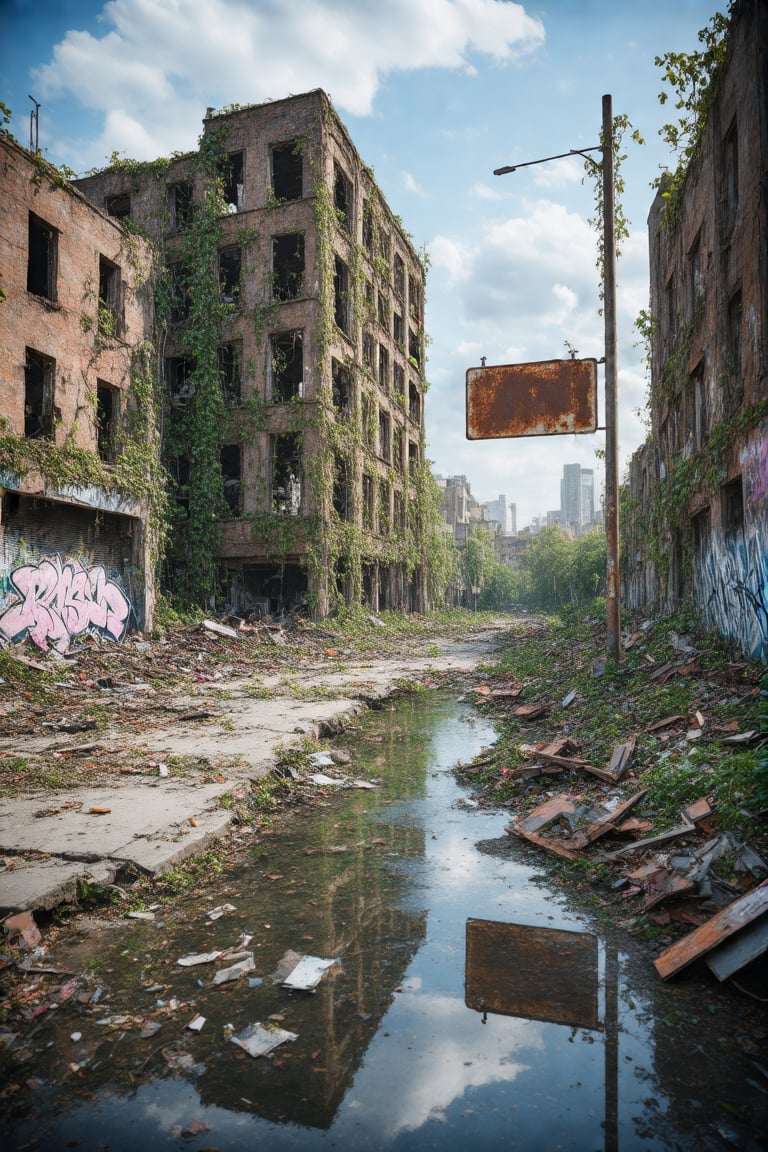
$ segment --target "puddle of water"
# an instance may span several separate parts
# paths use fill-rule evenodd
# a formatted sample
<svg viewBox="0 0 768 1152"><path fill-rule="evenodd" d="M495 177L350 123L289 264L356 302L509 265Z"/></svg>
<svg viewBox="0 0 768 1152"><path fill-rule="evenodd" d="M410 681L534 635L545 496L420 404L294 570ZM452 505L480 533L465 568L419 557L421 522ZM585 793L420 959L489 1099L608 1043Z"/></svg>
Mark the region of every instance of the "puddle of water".
<svg viewBox="0 0 768 1152"><path fill-rule="evenodd" d="M504 833L507 813L476 807L449 771L459 759L469 760L495 739L487 721L447 694L431 692L369 717L342 741L354 755L354 776L381 780L376 792L344 790L277 822L211 897L186 901L160 923L134 923L97 947L105 995L97 1009L69 1002L45 1018L34 1041L35 1056L12 1071L13 1080L33 1083L11 1097L15 1116L5 1147L58 1150L77 1140L87 1149L246 1148L403 1152L513 1149L590 1151L754 1148L733 1110L751 1118L753 1133L767 1126L768 1112L752 1055L754 1017L710 985L659 986L646 953L633 961L533 870L539 859ZM233 946L242 932L253 934L254 972L234 984L211 986L216 965L179 968L178 957ZM271 979L286 949L339 960L312 994L286 991ZM254 1060L228 1041L227 1032L270 1020L298 1038ZM233 904L236 910L209 924L204 912L214 904ZM155 1036L139 1039L139 1025L153 1020L162 1024ZM184 1029L196 1013L207 1018L200 1034Z"/></svg>

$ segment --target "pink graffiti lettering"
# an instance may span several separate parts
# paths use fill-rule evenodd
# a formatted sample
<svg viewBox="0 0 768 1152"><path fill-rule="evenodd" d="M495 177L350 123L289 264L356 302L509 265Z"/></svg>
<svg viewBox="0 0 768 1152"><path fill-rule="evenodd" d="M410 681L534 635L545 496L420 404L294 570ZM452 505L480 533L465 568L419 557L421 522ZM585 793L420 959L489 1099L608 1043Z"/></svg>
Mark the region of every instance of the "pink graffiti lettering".
<svg viewBox="0 0 768 1152"><path fill-rule="evenodd" d="M63 560L60 556L45 557L38 565L23 565L11 573L10 580L20 599L0 613L0 637L11 642L28 638L44 652L50 645L59 652L67 652L73 637L89 632L96 632L114 641L121 642L127 631L131 606L120 586L108 578L101 564L86 568L76 559Z"/></svg>

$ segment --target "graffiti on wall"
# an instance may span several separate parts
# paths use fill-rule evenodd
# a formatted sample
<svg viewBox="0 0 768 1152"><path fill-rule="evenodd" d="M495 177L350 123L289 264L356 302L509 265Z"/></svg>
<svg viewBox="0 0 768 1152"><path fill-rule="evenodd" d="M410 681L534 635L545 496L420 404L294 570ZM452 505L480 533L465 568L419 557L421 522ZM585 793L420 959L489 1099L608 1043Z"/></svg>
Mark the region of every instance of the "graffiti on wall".
<svg viewBox="0 0 768 1152"><path fill-rule="evenodd" d="M10 572L10 582L17 598L0 611L0 640L14 642L29 639L44 652L50 646L61 653L67 652L74 638L89 633L96 633L115 642L122 641L127 631L131 612L131 605L119 583L108 577L102 565L84 566L79 560L55 555L45 557L37 563L23 565Z"/></svg>

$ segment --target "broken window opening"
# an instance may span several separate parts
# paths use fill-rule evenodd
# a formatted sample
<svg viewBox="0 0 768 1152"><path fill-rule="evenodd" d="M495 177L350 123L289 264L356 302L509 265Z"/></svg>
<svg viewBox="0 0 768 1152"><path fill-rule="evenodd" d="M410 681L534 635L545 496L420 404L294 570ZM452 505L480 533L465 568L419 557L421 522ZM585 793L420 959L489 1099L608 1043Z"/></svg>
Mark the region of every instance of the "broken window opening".
<svg viewBox="0 0 768 1152"><path fill-rule="evenodd" d="M378 231L378 247L379 253L384 263L389 267L391 259L391 235L380 228Z"/></svg>
<svg viewBox="0 0 768 1152"><path fill-rule="evenodd" d="M410 314L417 322L421 322L422 312L422 306L421 289L415 277L410 273L408 279L409 303L409 310Z"/></svg>
<svg viewBox="0 0 768 1152"><path fill-rule="evenodd" d="M378 380L379 386L384 393L389 393L390 383L390 369L389 354L387 348L379 344L378 357Z"/></svg>
<svg viewBox="0 0 768 1152"><path fill-rule="evenodd" d="M273 238L273 294L276 299L285 301L297 298L302 293L305 262L304 233L292 233Z"/></svg>
<svg viewBox="0 0 768 1152"><path fill-rule="evenodd" d="M689 314L691 321L695 317L697 306L703 291L704 283L702 259L701 230L699 231L689 252Z"/></svg>
<svg viewBox="0 0 768 1152"><path fill-rule="evenodd" d="M105 199L105 209L108 214L114 218L119 219L125 219L130 217L131 211L131 198L130 193L121 193L110 196Z"/></svg>
<svg viewBox="0 0 768 1152"><path fill-rule="evenodd" d="M722 163L723 167L723 232L727 236L731 233L737 217L739 197L738 150L738 138L736 121L734 120L723 141Z"/></svg>
<svg viewBox="0 0 768 1152"><path fill-rule="evenodd" d="M351 487L349 473L349 463L337 454L334 459L333 502L333 507L340 520L350 520L351 506Z"/></svg>
<svg viewBox="0 0 768 1152"><path fill-rule="evenodd" d="M415 367L419 367L421 363L421 352L420 341L418 335L413 329L409 329L409 359Z"/></svg>
<svg viewBox="0 0 768 1152"><path fill-rule="evenodd" d="M392 525L392 491L390 483L382 482L380 490L379 513L379 522L378 526L379 534L383 536L387 536L391 533Z"/></svg>
<svg viewBox="0 0 768 1152"><path fill-rule="evenodd" d="M401 472L403 471L403 456L404 438L405 434L403 428L396 426L393 435L393 462L396 469Z"/></svg>
<svg viewBox="0 0 768 1152"><path fill-rule="evenodd" d="M374 408L373 399L369 394L365 394L362 399L362 417L364 442L368 448L372 449L374 445L376 418Z"/></svg>
<svg viewBox="0 0 768 1152"><path fill-rule="evenodd" d="M335 408L340 411L347 411L351 409L352 388L351 375L349 369L335 359L332 359L332 399Z"/></svg>
<svg viewBox="0 0 768 1152"><path fill-rule="evenodd" d="M194 212L193 199L193 189L190 183L183 182L172 185L169 190L170 205L173 227L179 230L191 224Z"/></svg>
<svg viewBox="0 0 768 1152"><path fill-rule="evenodd" d="M218 177L221 182L221 187L223 198L229 212L235 213L244 209L244 151L230 153L218 166Z"/></svg>
<svg viewBox="0 0 768 1152"><path fill-rule="evenodd" d="M704 363L702 359L690 375L689 388L689 418L694 448L698 451L702 448L708 437L708 406L706 402L704 376Z"/></svg>
<svg viewBox="0 0 768 1152"><path fill-rule="evenodd" d="M113 386L102 380L97 380L97 402L96 415L97 447L100 458L106 463L114 463L116 454L115 441L119 404L119 394Z"/></svg>
<svg viewBox="0 0 768 1152"><path fill-rule="evenodd" d="M393 316L393 335L395 343L400 350L404 350L404 322L402 314L395 312Z"/></svg>
<svg viewBox="0 0 768 1152"><path fill-rule="evenodd" d="M371 370L373 363L373 356L374 342L371 332L363 332L363 338L362 355L364 365Z"/></svg>
<svg viewBox="0 0 768 1152"><path fill-rule="evenodd" d="M303 195L303 157L299 141L292 140L286 143L273 146L272 151L272 188L274 196L278 201L293 201L301 199Z"/></svg>
<svg viewBox="0 0 768 1152"><path fill-rule="evenodd" d="M195 360L189 357L167 357L165 363L165 370L169 399L172 406L177 407L184 407L186 403L195 393L195 387L192 377L195 366Z"/></svg>
<svg viewBox="0 0 768 1152"><path fill-rule="evenodd" d="M242 341L233 341L220 345L218 351L218 358L220 379L222 394L226 404L238 404L241 398L242 376Z"/></svg>
<svg viewBox="0 0 768 1152"><path fill-rule="evenodd" d="M711 533L711 519L710 508L706 507L691 518L695 567L700 570L710 549Z"/></svg>
<svg viewBox="0 0 768 1152"><path fill-rule="evenodd" d="M231 516L238 517L241 511L242 475L241 450L240 445L225 445L220 452L220 461L223 485L224 499Z"/></svg>
<svg viewBox="0 0 768 1152"><path fill-rule="evenodd" d="M393 390L396 397L402 398L403 403L405 398L405 373L403 367L399 364L395 363L393 366Z"/></svg>
<svg viewBox="0 0 768 1152"><path fill-rule="evenodd" d="M172 459L169 463L169 472L172 480L173 494L176 507L176 517L180 519L187 518L189 511L190 465L188 457L181 455Z"/></svg>
<svg viewBox="0 0 768 1152"><path fill-rule="evenodd" d="M721 488L720 504L721 514L721 521L726 542L734 542L742 538L744 533L744 502L742 476L738 476Z"/></svg>
<svg viewBox="0 0 768 1152"><path fill-rule="evenodd" d="M44 439L51 438L53 430L53 407L55 372L55 360L30 348L26 348L25 379L24 434L27 439Z"/></svg>
<svg viewBox="0 0 768 1152"><path fill-rule="evenodd" d="M30 212L29 217L28 240L27 287L28 292L52 301L57 299L57 265L58 231Z"/></svg>
<svg viewBox="0 0 768 1152"><path fill-rule="evenodd" d="M374 531L375 525L375 481L373 477L365 472L362 479L362 491L363 505L362 509L363 523L363 528L370 532Z"/></svg>
<svg viewBox="0 0 768 1152"><path fill-rule="evenodd" d="M350 327L349 275L347 265L336 255L334 267L334 317L336 325L345 333L349 335Z"/></svg>
<svg viewBox="0 0 768 1152"><path fill-rule="evenodd" d="M271 337L271 398L273 402L281 403L286 402L295 397L304 398L303 361L303 334L300 330L285 333L276 334Z"/></svg>
<svg viewBox="0 0 768 1152"><path fill-rule="evenodd" d="M397 489L394 493L394 526L396 530L404 530L406 527L406 504L402 493Z"/></svg>
<svg viewBox="0 0 768 1152"><path fill-rule="evenodd" d="M170 318L172 323L181 324L189 318L191 306L191 296L187 279L181 264L177 262L169 265L170 294Z"/></svg>
<svg viewBox="0 0 768 1152"><path fill-rule="evenodd" d="M389 324L390 308L388 299L384 293L379 291L377 301L378 322L380 326L387 331L389 331Z"/></svg>
<svg viewBox="0 0 768 1152"><path fill-rule="evenodd" d="M374 222L372 208L369 200L363 200L362 225L362 245L368 254L372 256L374 244Z"/></svg>
<svg viewBox="0 0 768 1152"><path fill-rule="evenodd" d="M396 252L394 256L393 265L393 283L395 292L402 298L405 293L405 264L400 254Z"/></svg>
<svg viewBox="0 0 768 1152"><path fill-rule="evenodd" d="M302 499L302 436L296 432L272 436L271 440L272 482L272 512L282 515L298 515L301 509Z"/></svg>
<svg viewBox="0 0 768 1152"><path fill-rule="evenodd" d="M378 423L378 453L379 457L389 464L391 461L391 424L389 415L382 409L380 409Z"/></svg>
<svg viewBox="0 0 768 1152"><path fill-rule="evenodd" d="M419 464L419 445L409 440L408 451L409 473L414 477Z"/></svg>
<svg viewBox="0 0 768 1152"><path fill-rule="evenodd" d="M122 287L120 268L105 257L100 255L99 262L98 332L101 336L109 338L121 335L123 330Z"/></svg>
<svg viewBox="0 0 768 1152"><path fill-rule="evenodd" d="M347 232L351 232L352 191L351 184L343 171L338 164L334 164L334 206L339 224Z"/></svg>
<svg viewBox="0 0 768 1152"><path fill-rule="evenodd" d="M416 425L421 426L421 394L417 385L413 381L409 381L409 417Z"/></svg>
<svg viewBox="0 0 768 1152"><path fill-rule="evenodd" d="M239 301L242 258L242 251L240 247L225 248L219 252L219 277L221 298L222 302L234 304Z"/></svg>

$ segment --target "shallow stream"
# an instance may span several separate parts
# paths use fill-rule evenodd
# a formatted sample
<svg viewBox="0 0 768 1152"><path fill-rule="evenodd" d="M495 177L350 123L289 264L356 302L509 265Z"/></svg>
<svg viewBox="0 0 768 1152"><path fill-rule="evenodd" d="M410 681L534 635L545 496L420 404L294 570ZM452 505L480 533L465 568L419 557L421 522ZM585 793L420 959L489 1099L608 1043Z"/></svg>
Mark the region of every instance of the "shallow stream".
<svg viewBox="0 0 768 1152"><path fill-rule="evenodd" d="M663 986L646 951L569 904L537 854L505 833L508 814L477 805L450 772L458 761L468 761L495 740L490 724L455 693L423 692L362 720L337 745L353 754L347 776L377 782L375 789L332 789L244 845L244 859L210 895L187 898L152 922L128 921L51 959L74 970L91 967L87 990L104 989L97 1005L81 992L41 1019L33 1058L12 1073L26 1083L8 1096L5 1149L181 1149L238 1152L246 1148L402 1152L519 1149L523 1152L758 1149L768 1124L768 1081L759 1069L754 1006L700 973ZM326 971L314 992L285 990L274 976L286 951L340 961ZM236 947L243 933L255 967L233 983L212 984L223 961L181 968L179 957ZM231 1040L257 1021L295 1034L267 1055L253 1058ZM214 921L206 916L214 904L234 906ZM206 1018L199 1033L186 1027L198 1015Z"/></svg>

